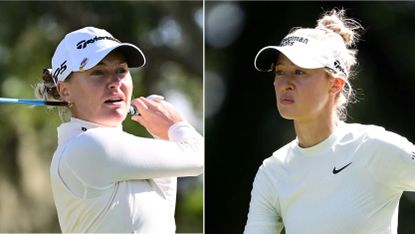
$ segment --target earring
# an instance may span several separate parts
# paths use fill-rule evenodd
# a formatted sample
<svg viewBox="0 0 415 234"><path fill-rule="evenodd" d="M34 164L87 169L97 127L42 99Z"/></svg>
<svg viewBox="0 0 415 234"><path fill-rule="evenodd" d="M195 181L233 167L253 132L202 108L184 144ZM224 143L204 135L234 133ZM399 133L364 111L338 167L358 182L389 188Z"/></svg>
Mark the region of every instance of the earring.
<svg viewBox="0 0 415 234"><path fill-rule="evenodd" d="M74 103L70 102L68 102L67 105L68 108L71 109L73 107Z"/></svg>

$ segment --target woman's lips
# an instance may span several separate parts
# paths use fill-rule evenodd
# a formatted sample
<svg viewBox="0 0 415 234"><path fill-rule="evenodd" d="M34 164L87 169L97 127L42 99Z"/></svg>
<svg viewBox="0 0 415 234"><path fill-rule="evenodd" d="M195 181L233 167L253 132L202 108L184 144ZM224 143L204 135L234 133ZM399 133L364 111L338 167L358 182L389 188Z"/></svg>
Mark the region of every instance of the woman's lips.
<svg viewBox="0 0 415 234"><path fill-rule="evenodd" d="M125 104L124 97L123 99L122 95L118 95L111 97L104 101L104 104L109 106L116 107L120 107L124 105Z"/></svg>
<svg viewBox="0 0 415 234"><path fill-rule="evenodd" d="M105 99L104 103L111 103L124 102L125 99L123 94L121 93L115 93L110 96L109 96Z"/></svg>
<svg viewBox="0 0 415 234"><path fill-rule="evenodd" d="M287 97L281 97L279 102L282 104L288 105L289 104L293 104L294 102L295 101L291 98Z"/></svg>
<svg viewBox="0 0 415 234"><path fill-rule="evenodd" d="M124 103L123 101L119 101L117 102L105 102L105 105L108 107L116 108L120 108L126 105Z"/></svg>

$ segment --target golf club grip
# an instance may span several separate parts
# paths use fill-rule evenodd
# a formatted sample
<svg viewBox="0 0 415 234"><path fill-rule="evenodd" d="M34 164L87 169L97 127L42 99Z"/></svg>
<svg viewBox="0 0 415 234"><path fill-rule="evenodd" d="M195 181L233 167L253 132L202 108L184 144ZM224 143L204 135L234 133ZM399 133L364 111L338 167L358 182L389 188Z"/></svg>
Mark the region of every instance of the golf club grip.
<svg viewBox="0 0 415 234"><path fill-rule="evenodd" d="M67 102L53 101L45 101L45 103L44 101L45 105L52 106L67 106Z"/></svg>

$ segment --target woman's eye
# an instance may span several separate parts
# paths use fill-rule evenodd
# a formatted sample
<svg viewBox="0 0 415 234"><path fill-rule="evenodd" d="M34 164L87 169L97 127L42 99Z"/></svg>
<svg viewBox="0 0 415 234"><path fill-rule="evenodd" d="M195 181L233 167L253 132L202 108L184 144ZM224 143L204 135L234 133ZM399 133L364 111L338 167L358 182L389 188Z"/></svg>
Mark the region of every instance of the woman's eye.
<svg viewBox="0 0 415 234"><path fill-rule="evenodd" d="M284 72L280 70L276 70L275 73L276 76L280 76L284 74Z"/></svg>
<svg viewBox="0 0 415 234"><path fill-rule="evenodd" d="M121 68L117 68L115 72L118 74L123 74L127 72L127 69L123 67L119 67Z"/></svg>
<svg viewBox="0 0 415 234"><path fill-rule="evenodd" d="M303 75L306 73L304 71L300 70L295 70L295 75Z"/></svg>
<svg viewBox="0 0 415 234"><path fill-rule="evenodd" d="M97 70L93 71L89 74L92 76L103 76L104 74L105 73L101 70Z"/></svg>

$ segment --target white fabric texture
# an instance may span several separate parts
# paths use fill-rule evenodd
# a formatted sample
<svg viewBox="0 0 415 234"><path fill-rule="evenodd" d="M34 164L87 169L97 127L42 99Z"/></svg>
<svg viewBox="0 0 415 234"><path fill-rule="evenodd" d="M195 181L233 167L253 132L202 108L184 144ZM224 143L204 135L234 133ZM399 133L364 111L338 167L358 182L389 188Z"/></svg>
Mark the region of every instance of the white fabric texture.
<svg viewBox="0 0 415 234"><path fill-rule="evenodd" d="M88 232L115 233L175 233L174 209L175 211L177 177L200 175L203 171L203 138L192 126L185 122L175 123L169 130L169 141L138 137L122 131L122 127L116 128L103 127L92 123L74 118L58 127L58 147L53 157L50 170L52 189L62 232L70 232L83 233Z"/></svg>
<svg viewBox="0 0 415 234"><path fill-rule="evenodd" d="M415 176L414 145L405 138L374 125L349 124L343 123L337 127L334 133L321 143L308 148L299 148L297 139L279 149L270 157L264 160L254 180L248 217L244 233L248 234L257 233L265 234L270 233L280 233L284 227L287 234L330 233L363 233L367 234L376 233L397 233L397 223L399 200L404 191L415 191Z"/></svg>

